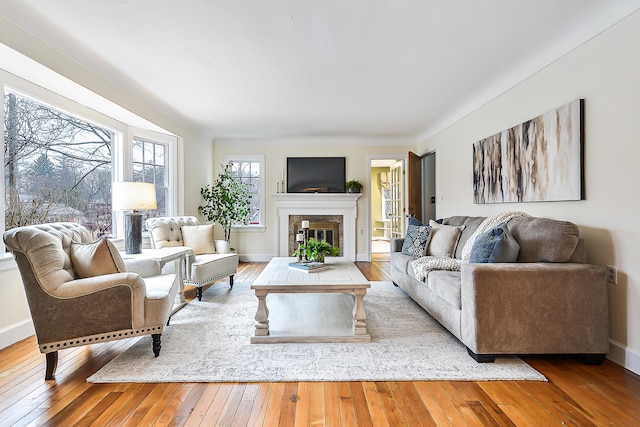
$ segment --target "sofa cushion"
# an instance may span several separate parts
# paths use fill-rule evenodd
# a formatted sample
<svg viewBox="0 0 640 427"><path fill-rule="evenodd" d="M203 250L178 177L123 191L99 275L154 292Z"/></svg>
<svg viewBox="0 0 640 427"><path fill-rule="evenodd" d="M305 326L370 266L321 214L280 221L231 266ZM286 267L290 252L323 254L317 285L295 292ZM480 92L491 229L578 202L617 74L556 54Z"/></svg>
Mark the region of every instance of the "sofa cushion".
<svg viewBox="0 0 640 427"><path fill-rule="evenodd" d="M423 256L431 234L431 226L424 226L412 225L408 225L406 236L401 250L402 254L415 257Z"/></svg>
<svg viewBox="0 0 640 427"><path fill-rule="evenodd" d="M196 255L203 254L209 254L216 253L214 242L214 224L204 224L202 225L182 225L181 228L184 246L190 247Z"/></svg>
<svg viewBox="0 0 640 427"><path fill-rule="evenodd" d="M71 242L70 251L70 256L72 264L78 278L86 278L108 274L113 274L127 271L125 264L115 246L105 237L91 243L85 243Z"/></svg>
<svg viewBox="0 0 640 427"><path fill-rule="evenodd" d="M579 241L579 227L571 222L535 217L520 217L512 219L507 223L509 230L520 246L518 262L568 262L574 253Z"/></svg>
<svg viewBox="0 0 640 427"><path fill-rule="evenodd" d="M426 255L444 257L453 257L457 245L462 231L465 227L464 225L460 226L451 226L439 224L431 219L428 225L432 228L431 235L426 251Z"/></svg>
<svg viewBox="0 0 640 427"><path fill-rule="evenodd" d="M470 254L469 263L489 263L512 262L517 262L520 247L509 231L505 223L502 223L497 226L477 236L474 242Z"/></svg>

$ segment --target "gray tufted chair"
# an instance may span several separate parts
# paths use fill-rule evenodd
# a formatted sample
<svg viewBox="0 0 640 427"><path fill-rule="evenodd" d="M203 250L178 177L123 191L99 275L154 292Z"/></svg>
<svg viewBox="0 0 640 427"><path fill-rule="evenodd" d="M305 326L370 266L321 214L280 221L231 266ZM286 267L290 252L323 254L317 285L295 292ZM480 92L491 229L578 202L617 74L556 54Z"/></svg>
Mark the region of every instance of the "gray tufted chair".
<svg viewBox="0 0 640 427"><path fill-rule="evenodd" d="M13 254L21 274L40 350L46 357L47 362L45 379L53 379L57 365L58 351L62 349L144 335L153 335L153 352L158 357L160 350L160 337L169 316L179 286L176 274L161 274L159 263L151 259L135 261L137 273L129 271L114 246L108 241L104 242L107 248L91 259L87 269L89 273L79 277L79 262L74 265L72 244L93 242L92 237L86 228L76 223L52 223L15 228L5 232L3 237L7 247ZM94 265L98 269L102 268L103 262L113 268L115 272L109 274L95 275L90 274ZM84 245L91 250L95 245Z"/></svg>

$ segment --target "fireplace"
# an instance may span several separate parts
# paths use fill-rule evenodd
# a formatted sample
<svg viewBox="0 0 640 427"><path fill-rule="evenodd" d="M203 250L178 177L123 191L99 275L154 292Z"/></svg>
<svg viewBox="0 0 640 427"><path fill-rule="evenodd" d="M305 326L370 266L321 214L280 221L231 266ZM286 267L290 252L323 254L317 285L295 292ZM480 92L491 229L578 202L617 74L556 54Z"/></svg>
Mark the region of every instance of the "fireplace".
<svg viewBox="0 0 640 427"><path fill-rule="evenodd" d="M303 220L308 220L309 224L308 237L326 241L335 247L342 249L343 245L343 215L289 215L288 252L290 254L297 248L297 244L295 240L295 236L301 229L301 224Z"/></svg>
<svg viewBox="0 0 640 427"><path fill-rule="evenodd" d="M278 256L290 256L297 246L295 242L295 235L301 225L301 220L309 220L311 230L316 238L322 236L326 239L330 235L334 246L338 246L341 250L342 256L353 261L356 261L356 236L357 200L362 194L330 193L305 194L301 193L278 193L271 195L275 201L276 210L278 219Z"/></svg>

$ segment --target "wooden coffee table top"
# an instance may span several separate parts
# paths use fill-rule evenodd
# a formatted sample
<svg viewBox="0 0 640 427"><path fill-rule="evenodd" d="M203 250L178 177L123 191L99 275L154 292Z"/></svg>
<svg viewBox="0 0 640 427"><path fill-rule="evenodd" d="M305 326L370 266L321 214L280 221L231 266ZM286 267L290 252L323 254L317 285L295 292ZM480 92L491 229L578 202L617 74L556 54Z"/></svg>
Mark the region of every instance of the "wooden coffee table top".
<svg viewBox="0 0 640 427"><path fill-rule="evenodd" d="M252 285L251 289L266 289L277 292L321 292L323 289L327 291L335 291L339 289L363 289L370 288L370 284L354 263L343 257L328 257L324 260L327 267L317 272L307 272L289 267L288 263L297 261L296 257L274 257Z"/></svg>

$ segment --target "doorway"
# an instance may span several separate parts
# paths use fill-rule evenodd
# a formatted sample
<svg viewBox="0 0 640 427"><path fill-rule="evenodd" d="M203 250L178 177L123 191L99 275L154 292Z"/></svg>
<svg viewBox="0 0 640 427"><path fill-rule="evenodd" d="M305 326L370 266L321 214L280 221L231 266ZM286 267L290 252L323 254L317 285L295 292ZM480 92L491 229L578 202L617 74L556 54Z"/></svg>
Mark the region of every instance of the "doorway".
<svg viewBox="0 0 640 427"><path fill-rule="evenodd" d="M402 232L404 225L404 177L402 172L404 163L403 155L390 155L386 157L370 158L370 210L370 258L380 259L390 254L390 241L392 237L399 237L398 232Z"/></svg>

